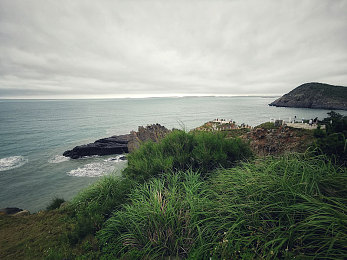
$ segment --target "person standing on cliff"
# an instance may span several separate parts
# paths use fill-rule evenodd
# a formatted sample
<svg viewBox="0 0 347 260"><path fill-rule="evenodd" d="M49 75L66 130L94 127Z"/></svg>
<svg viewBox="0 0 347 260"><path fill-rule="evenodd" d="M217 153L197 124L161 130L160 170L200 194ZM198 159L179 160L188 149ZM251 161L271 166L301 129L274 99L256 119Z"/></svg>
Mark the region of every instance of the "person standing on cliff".
<svg viewBox="0 0 347 260"><path fill-rule="evenodd" d="M309 121L309 125L312 126L313 120L311 118Z"/></svg>

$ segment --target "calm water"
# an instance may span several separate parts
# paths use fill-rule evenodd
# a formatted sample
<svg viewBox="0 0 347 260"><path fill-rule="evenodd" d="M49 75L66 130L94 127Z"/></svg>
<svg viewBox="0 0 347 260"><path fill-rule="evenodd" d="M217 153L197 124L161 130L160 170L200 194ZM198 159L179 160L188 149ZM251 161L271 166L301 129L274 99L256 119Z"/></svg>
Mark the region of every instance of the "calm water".
<svg viewBox="0 0 347 260"><path fill-rule="evenodd" d="M180 128L184 126L187 130L201 125L205 122L217 118L232 119L238 123L246 123L254 126L273 118L287 119L293 117L310 119L318 116L321 120L330 111L305 109L268 107L275 98L261 97L186 97L182 98L113 99L101 100L0 100L0 208L7 207L19 207L27 209L33 212L45 208L51 199L55 197L62 197L67 200L72 198L78 191L94 182L101 176L111 172L118 174L127 163L113 160L114 156L87 158L75 160L68 160L60 155L66 150L70 149L77 145L91 142L99 138L113 135L129 133L140 125L159 123L169 128Z"/></svg>

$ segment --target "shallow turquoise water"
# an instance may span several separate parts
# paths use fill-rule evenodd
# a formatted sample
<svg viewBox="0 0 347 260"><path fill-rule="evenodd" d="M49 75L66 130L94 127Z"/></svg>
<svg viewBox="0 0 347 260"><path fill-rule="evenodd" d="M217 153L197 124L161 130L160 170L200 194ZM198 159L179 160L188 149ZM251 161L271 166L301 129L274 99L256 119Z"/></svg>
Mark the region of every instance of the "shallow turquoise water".
<svg viewBox="0 0 347 260"><path fill-rule="evenodd" d="M99 138L114 135L128 133L141 125L159 123L169 128L180 128L184 127L189 130L215 118L232 119L238 123L244 123L255 125L267 121L271 118L287 119L296 115L299 119L303 118L326 117L327 110L321 110L269 107L268 103L272 102L275 98L263 97L187 97L181 98L112 99L98 100L0 100L0 207L19 207L35 211L45 208L50 200L55 197L62 197L68 200L84 187L94 182L101 176L113 170L118 174L127 163L107 160L113 156L66 160L60 156L65 150L70 149L77 145L91 142Z"/></svg>

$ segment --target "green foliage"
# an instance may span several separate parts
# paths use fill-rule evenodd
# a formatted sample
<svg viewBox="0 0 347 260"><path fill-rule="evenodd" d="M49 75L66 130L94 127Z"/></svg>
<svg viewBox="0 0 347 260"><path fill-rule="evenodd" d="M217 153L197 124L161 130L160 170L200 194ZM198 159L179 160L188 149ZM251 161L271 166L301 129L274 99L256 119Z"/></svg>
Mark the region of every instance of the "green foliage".
<svg viewBox="0 0 347 260"><path fill-rule="evenodd" d="M201 132L187 133L183 131L174 131L165 137L161 142L157 143L148 142L144 144L137 150L128 155L128 166L124 171L125 176L140 181L144 181L152 177L166 172L175 171L183 171L188 169L199 170L203 173L207 172L218 167L231 167L236 161L251 157L251 151L248 145L239 139L226 139L224 134L219 133Z"/></svg>
<svg viewBox="0 0 347 260"><path fill-rule="evenodd" d="M255 259L300 258L304 257L321 259L326 258L342 259L347 253L346 245L347 241L347 173L346 168L338 168L323 156L311 157L307 155L294 155L277 158L266 158L229 169L219 170L205 181L196 173L189 171L184 173L166 174L161 178L156 178L134 189L131 194L129 203L125 205L109 219L104 227L97 235L101 243L103 256L107 259L121 258L130 259L144 259L174 257L187 257L191 259Z"/></svg>
<svg viewBox="0 0 347 260"><path fill-rule="evenodd" d="M347 116L344 116L334 111L332 111L327 114L330 116L324 119L323 118L323 123L326 124L327 130L327 134L340 133L344 133L345 137L347 137Z"/></svg>
<svg viewBox="0 0 347 260"><path fill-rule="evenodd" d="M262 128L268 130L273 129L277 129L278 127L277 128L273 122L266 122L264 123L263 123L255 127L256 128Z"/></svg>
<svg viewBox="0 0 347 260"><path fill-rule="evenodd" d="M226 137L230 137L234 138L239 137L248 133L249 131L250 133L250 129L248 128L240 128L238 129L233 129L227 130L225 131Z"/></svg>
<svg viewBox="0 0 347 260"><path fill-rule="evenodd" d="M130 198L130 203L124 206L123 210L115 212L114 216L107 221L105 226L98 234L99 239L103 245L103 253L107 255L109 259L114 259L120 257L127 259L138 259L161 258L166 256L177 257L186 257L188 253L199 238L200 232L198 225L200 220L199 215L203 214L199 205L202 201L207 200L204 194L205 192L202 188L204 184L201 179L199 174L189 171L184 173L179 171L177 174L166 174L160 179L153 179L132 191Z"/></svg>
<svg viewBox="0 0 347 260"><path fill-rule="evenodd" d="M109 175L100 180L79 193L70 204L70 210L72 211L72 215L76 220L76 225L73 231L70 235L70 241L75 244L89 234L93 234L102 227L102 225L107 218L111 215L111 212L120 208L122 204L126 202L131 189L134 185L134 182L128 179L117 176Z"/></svg>
<svg viewBox="0 0 347 260"><path fill-rule="evenodd" d="M118 209L127 201L130 191L138 181L142 182L152 177L165 172L184 170L191 168L196 169L202 169L205 173L209 170L220 166L227 167L231 166L235 161L251 155L251 153L248 146L238 139L225 139L223 135L207 133L192 134L188 134L182 131L175 131L159 143L149 142L143 145L136 151L128 156L129 166L124 172L125 177L109 176L104 178L80 193L70 204L72 215L76 220L76 224L69 237L72 244L77 243L89 234L93 234L101 228L103 224L110 216L111 212Z"/></svg>
<svg viewBox="0 0 347 260"><path fill-rule="evenodd" d="M65 202L66 201L62 198L54 198L47 207L46 210L51 210L58 209L61 205L61 204Z"/></svg>
<svg viewBox="0 0 347 260"><path fill-rule="evenodd" d="M315 146L323 153L333 157L338 163L345 164L347 163L347 121L347 117L333 111L328 113L329 117L326 118L321 122L326 125L326 132L325 132L318 128L314 131L314 135L317 139Z"/></svg>

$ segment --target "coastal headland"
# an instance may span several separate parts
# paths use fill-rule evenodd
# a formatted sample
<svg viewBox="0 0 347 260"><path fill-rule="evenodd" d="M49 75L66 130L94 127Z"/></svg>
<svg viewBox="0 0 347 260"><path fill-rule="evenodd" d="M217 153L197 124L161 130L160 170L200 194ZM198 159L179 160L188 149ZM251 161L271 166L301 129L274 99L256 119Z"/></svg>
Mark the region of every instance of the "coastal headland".
<svg viewBox="0 0 347 260"><path fill-rule="evenodd" d="M347 110L347 87L341 86L337 86L321 83L314 82L310 83L306 83L301 85L269 104L270 106L285 107L308 108L318 109L339 110Z"/></svg>

